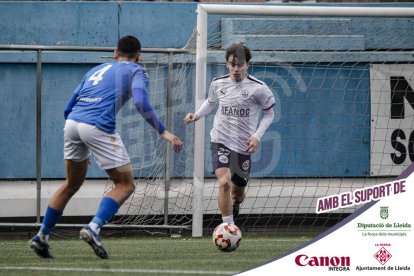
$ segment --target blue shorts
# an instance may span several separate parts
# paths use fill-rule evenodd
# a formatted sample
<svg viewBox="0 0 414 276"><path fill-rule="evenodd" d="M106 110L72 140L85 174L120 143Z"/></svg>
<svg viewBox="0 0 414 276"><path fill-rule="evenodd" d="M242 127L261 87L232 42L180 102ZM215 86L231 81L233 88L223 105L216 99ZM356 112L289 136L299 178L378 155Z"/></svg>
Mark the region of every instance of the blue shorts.
<svg viewBox="0 0 414 276"><path fill-rule="evenodd" d="M247 185L249 178L251 163L251 159L250 155L241 154L233 151L224 145L220 143L211 143L211 152L213 169L214 171L219 168L229 168L231 172L231 179L233 183L239 187L244 187Z"/></svg>

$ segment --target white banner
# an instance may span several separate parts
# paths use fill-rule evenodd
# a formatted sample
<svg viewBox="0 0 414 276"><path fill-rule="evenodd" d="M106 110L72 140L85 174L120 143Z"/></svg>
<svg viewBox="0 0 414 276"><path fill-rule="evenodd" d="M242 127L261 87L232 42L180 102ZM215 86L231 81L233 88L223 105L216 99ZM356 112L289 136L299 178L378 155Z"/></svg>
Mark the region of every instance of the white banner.
<svg viewBox="0 0 414 276"><path fill-rule="evenodd" d="M371 65L370 73L371 85L371 164L370 168L372 176L394 175L398 175L410 164L414 161L414 65L410 64L390 65L383 65Z"/></svg>
<svg viewBox="0 0 414 276"><path fill-rule="evenodd" d="M288 274L295 275L320 276L346 272L344 275L413 275L414 265L414 259L411 252L414 244L414 235L413 231L414 219L412 212L414 208L414 176L412 172L414 166L410 166L404 177L392 182L392 185L379 184L370 188L371 194L368 189L363 190L366 195L374 195L376 189L382 190L382 187L389 187L389 193L383 195L379 201L372 200L340 223L303 246L294 250L287 255L254 269L238 274L243 276L258 275L284 275ZM350 194L355 194L355 191L350 191Z"/></svg>

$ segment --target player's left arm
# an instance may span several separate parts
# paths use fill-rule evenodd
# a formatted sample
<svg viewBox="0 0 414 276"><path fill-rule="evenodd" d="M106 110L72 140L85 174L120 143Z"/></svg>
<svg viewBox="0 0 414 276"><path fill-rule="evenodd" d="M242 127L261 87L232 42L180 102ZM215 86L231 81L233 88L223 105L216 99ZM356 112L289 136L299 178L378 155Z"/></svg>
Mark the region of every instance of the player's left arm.
<svg viewBox="0 0 414 276"><path fill-rule="evenodd" d="M275 100L273 94L267 86L265 86L259 98L259 104L262 106L264 114L256 131L248 140L248 152L253 153L257 151L257 148L260 141L265 132L268 128L272 122L274 118L274 113L273 108L275 104Z"/></svg>
<svg viewBox="0 0 414 276"><path fill-rule="evenodd" d="M149 81L147 75L143 69L137 71L133 77L133 80L131 86L131 91L134 103L139 112L144 118L161 136L163 138L172 144L173 148L176 152L181 151L183 147L183 144L180 138L169 132L159 119L156 112L151 105L147 97L147 89Z"/></svg>
<svg viewBox="0 0 414 276"><path fill-rule="evenodd" d="M75 105L77 101L81 90L84 84L86 75L85 75L82 80L82 81L77 87L73 93L69 101L68 102L66 107L64 111L64 115L65 121Z"/></svg>

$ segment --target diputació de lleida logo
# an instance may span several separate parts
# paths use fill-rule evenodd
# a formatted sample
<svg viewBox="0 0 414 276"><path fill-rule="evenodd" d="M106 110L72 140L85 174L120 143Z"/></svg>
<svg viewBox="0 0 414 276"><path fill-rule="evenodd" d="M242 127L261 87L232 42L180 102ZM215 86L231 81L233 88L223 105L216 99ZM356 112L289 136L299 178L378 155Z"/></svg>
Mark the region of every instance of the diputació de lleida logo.
<svg viewBox="0 0 414 276"><path fill-rule="evenodd" d="M383 219L387 219L389 217L388 206L386 207L382 207L381 205L380 210L380 217Z"/></svg>

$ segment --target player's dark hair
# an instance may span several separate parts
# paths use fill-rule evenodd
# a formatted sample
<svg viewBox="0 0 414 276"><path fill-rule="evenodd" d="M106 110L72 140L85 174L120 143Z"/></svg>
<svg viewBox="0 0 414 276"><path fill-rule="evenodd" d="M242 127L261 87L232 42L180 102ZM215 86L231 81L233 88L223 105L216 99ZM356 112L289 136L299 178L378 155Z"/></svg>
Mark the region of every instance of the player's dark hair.
<svg viewBox="0 0 414 276"><path fill-rule="evenodd" d="M140 42L136 37L127 35L119 39L117 46L117 50L119 55L124 57L131 58L135 57L137 53L141 52L141 46Z"/></svg>
<svg viewBox="0 0 414 276"><path fill-rule="evenodd" d="M247 63L249 62L251 58L251 54L250 49L241 43L232 44L232 45L226 49L226 61L228 61L230 56L233 56L233 58L236 58L241 61L245 61Z"/></svg>

